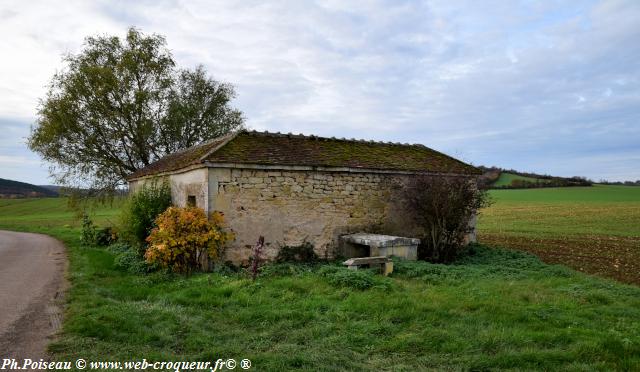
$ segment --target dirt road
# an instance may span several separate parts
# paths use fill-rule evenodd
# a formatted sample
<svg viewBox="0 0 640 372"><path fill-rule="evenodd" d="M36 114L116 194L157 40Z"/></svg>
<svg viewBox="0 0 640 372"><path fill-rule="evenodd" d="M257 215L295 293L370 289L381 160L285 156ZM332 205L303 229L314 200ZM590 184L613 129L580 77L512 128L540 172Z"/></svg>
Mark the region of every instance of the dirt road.
<svg viewBox="0 0 640 372"><path fill-rule="evenodd" d="M0 358L35 359L46 358L45 350L50 337L61 325L61 297L64 284L64 271L67 263L64 246L58 241L45 235L4 231L0 231Z"/></svg>

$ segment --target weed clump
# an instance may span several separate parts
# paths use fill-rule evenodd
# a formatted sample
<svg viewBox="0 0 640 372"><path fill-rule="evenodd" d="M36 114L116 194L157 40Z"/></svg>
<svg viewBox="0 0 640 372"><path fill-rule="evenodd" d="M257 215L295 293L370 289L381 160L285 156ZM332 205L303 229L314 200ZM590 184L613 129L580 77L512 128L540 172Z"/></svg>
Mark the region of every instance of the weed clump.
<svg viewBox="0 0 640 372"><path fill-rule="evenodd" d="M94 224L90 217L85 213L82 217L82 228L80 240L83 245L88 247L97 246L107 246L118 241L118 236L115 230L111 227L100 228Z"/></svg>
<svg viewBox="0 0 640 372"><path fill-rule="evenodd" d="M109 245L107 250L115 255L114 260L114 265L117 269L134 274L145 274L157 270L157 265L150 265L138 254L137 250L126 243L121 242Z"/></svg>
<svg viewBox="0 0 640 372"><path fill-rule="evenodd" d="M313 245L309 242L305 241L301 245L297 246L285 246L281 247L275 260L276 262L280 263L289 262L312 263L318 262L320 257L315 253Z"/></svg>
<svg viewBox="0 0 640 372"><path fill-rule="evenodd" d="M319 275L327 278L328 282L334 286L347 287L359 290L365 290L374 288L391 289L391 281L387 278L381 277L377 275L371 270L353 270L343 267L332 265L322 266L318 271Z"/></svg>
<svg viewBox="0 0 640 372"><path fill-rule="evenodd" d="M410 278L419 278L430 284L440 284L455 285L472 280L491 277L506 280L517 280L529 277L560 277L567 278L576 274L572 270L561 266L552 266L544 264L539 258L527 253L495 248L490 248L479 245L474 245L468 254L449 264L437 264L421 261L409 261L398 259L394 260L394 276Z"/></svg>
<svg viewBox="0 0 640 372"><path fill-rule="evenodd" d="M314 272L314 266L305 264L285 263L273 263L260 267L260 275L264 277L278 277L299 276L310 273Z"/></svg>

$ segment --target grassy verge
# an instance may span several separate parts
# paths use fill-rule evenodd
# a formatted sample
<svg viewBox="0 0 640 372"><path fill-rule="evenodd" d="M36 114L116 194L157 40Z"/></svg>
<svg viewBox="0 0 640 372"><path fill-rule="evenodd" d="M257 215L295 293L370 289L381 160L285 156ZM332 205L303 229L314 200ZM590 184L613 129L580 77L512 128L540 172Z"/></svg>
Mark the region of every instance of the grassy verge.
<svg viewBox="0 0 640 372"><path fill-rule="evenodd" d="M210 361L219 358L251 359L255 370L454 370L482 369L545 370L631 370L640 368L640 288L588 276L560 266L547 265L528 254L477 246L472 255L454 265L435 265L422 262L397 262L393 277L386 278L359 271L355 278L344 270L298 266L273 267L255 283L240 274L207 273L184 277L159 274L133 275L119 271L114 267L112 254L102 249L80 247L78 227L64 227L65 220L42 227L36 222L4 223L10 219L0 211L0 226L47 233L61 239L69 249L71 284L63 332L50 348L56 360L129 360L133 359Z"/></svg>

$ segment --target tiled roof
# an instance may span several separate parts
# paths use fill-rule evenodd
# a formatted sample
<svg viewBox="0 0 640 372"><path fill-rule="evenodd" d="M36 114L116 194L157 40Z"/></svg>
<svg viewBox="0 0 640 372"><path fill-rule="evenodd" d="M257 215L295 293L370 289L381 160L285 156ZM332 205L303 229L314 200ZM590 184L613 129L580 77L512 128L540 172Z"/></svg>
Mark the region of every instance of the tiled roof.
<svg viewBox="0 0 640 372"><path fill-rule="evenodd" d="M127 179L132 179L162 173L174 171L190 166L200 164L202 163L202 157L217 146L218 146L226 140L226 137L220 137L186 149L170 154L147 166L136 171L128 176Z"/></svg>
<svg viewBox="0 0 640 372"><path fill-rule="evenodd" d="M225 163L282 166L344 167L377 170L443 173L470 175L480 174L479 169L422 145L416 145L330 138L300 135L247 131L241 131L236 134L215 139L194 147L167 156L132 174L127 178L132 179L176 170L195 165L209 163Z"/></svg>

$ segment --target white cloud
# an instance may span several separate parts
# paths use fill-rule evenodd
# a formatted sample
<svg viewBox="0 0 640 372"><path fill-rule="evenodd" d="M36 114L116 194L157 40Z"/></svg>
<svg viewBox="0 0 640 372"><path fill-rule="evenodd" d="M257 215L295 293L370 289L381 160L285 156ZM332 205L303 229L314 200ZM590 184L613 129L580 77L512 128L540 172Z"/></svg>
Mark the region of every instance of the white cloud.
<svg viewBox="0 0 640 372"><path fill-rule="evenodd" d="M10 167L14 167L34 165L40 165L41 162L38 159L30 158L23 156L14 156L0 155L0 166L4 167L6 166Z"/></svg>
<svg viewBox="0 0 640 372"><path fill-rule="evenodd" d="M9 117L29 119L34 117L39 98L43 97L47 84L54 73L62 67L60 63L63 54L77 50L82 43L84 35L107 32L123 33L122 25L96 12L91 6L91 2L79 1L45 2L5 1L0 7L0 32L3 36L0 40L0 55L4 56L1 63L0 74L0 117Z"/></svg>
<svg viewBox="0 0 640 372"><path fill-rule="evenodd" d="M6 2L0 5L0 53L5 56L0 71L0 118L17 118L26 126L34 117L38 98L43 97L46 83L61 65L60 58L64 52L77 52L85 36L98 33L123 34L128 25L165 35L180 65L190 67L202 62L215 77L235 84L239 94L236 104L245 112L249 125L257 129L408 142L420 142L479 164L495 164L549 172L544 164L529 159L542 158L541 151L559 156L570 147L578 170L581 157L599 154L611 147L625 148L630 157L640 153L637 142L640 100L640 72L636 66L640 55L640 4L634 1L573 2L569 4L459 1L414 2L410 1L282 1L215 1L124 1ZM609 171L608 165L583 174L594 178ZM595 139L589 131L599 132Z"/></svg>

